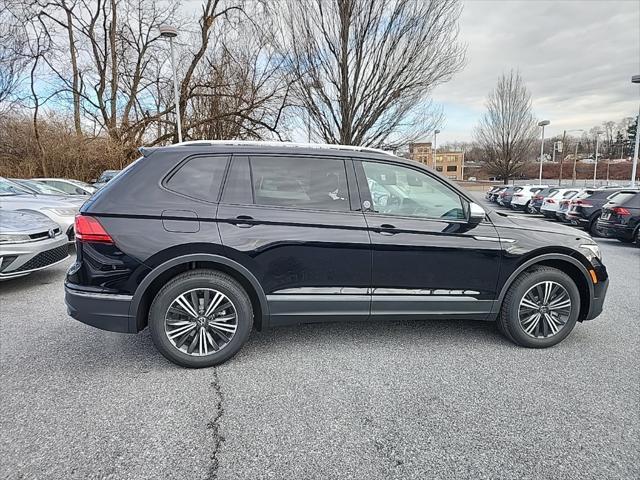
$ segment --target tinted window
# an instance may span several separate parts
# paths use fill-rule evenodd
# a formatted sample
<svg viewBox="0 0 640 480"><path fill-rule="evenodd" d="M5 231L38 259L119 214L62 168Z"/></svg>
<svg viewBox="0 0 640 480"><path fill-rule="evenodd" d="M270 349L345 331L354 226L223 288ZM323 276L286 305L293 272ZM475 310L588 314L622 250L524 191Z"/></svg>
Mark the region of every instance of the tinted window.
<svg viewBox="0 0 640 480"><path fill-rule="evenodd" d="M69 183L57 181L52 181L49 180L42 182L48 185L50 185L61 190L66 193L71 194L75 194L76 192L76 187L73 185Z"/></svg>
<svg viewBox="0 0 640 480"><path fill-rule="evenodd" d="M324 158L290 157L251 157L251 167L255 204L285 206L329 210L345 211L350 210L344 161Z"/></svg>
<svg viewBox="0 0 640 480"><path fill-rule="evenodd" d="M464 219L464 214L461 199L459 195L435 179L424 173L403 166L370 162L362 162L375 211L380 213L431 218Z"/></svg>
<svg viewBox="0 0 640 480"><path fill-rule="evenodd" d="M624 204L630 200L632 198L637 196L635 193L631 192L621 192L616 194L608 200L611 202L615 202L615 203L620 205Z"/></svg>
<svg viewBox="0 0 640 480"><path fill-rule="evenodd" d="M165 184L168 189L194 198L211 202L216 202L218 197L219 192L228 159L227 157L210 157L199 156L190 159L181 165L177 171L172 174Z"/></svg>
<svg viewBox="0 0 640 480"><path fill-rule="evenodd" d="M225 183L223 198L223 202L234 204L253 204L253 197L251 183L251 177L248 158L244 157L233 157L231 167Z"/></svg>

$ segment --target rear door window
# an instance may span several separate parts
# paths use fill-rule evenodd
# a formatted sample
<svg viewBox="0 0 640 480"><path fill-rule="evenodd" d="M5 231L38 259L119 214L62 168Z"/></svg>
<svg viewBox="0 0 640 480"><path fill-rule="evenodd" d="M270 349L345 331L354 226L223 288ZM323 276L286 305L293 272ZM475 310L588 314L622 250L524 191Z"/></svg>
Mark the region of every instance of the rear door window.
<svg viewBox="0 0 640 480"><path fill-rule="evenodd" d="M189 159L180 165L177 170L173 172L164 184L166 188L177 193L193 198L210 202L217 202L222 182L228 161L228 157L224 156L197 156Z"/></svg>
<svg viewBox="0 0 640 480"><path fill-rule="evenodd" d="M250 158L254 200L256 204L261 205L281 206L324 210L343 211L350 211L345 164L343 159L308 157L281 157L255 156Z"/></svg>

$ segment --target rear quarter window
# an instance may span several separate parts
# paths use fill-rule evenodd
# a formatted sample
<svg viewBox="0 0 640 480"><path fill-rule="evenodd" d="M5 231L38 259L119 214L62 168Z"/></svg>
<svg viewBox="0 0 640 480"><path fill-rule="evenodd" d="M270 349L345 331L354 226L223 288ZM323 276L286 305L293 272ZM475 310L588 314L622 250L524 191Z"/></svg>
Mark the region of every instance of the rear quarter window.
<svg viewBox="0 0 640 480"><path fill-rule="evenodd" d="M209 202L217 202L224 175L229 158L225 156L198 156L189 159L181 164L164 182L165 188L174 192L193 198Z"/></svg>

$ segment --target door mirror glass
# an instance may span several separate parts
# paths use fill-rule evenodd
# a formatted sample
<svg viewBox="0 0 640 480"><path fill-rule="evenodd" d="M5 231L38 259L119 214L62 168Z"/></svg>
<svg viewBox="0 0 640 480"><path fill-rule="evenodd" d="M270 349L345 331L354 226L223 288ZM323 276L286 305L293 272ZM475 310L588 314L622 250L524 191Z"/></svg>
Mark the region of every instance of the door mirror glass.
<svg viewBox="0 0 640 480"><path fill-rule="evenodd" d="M483 221L486 215L485 210L481 206L473 202L469 204L469 215L468 222L471 224L478 224Z"/></svg>

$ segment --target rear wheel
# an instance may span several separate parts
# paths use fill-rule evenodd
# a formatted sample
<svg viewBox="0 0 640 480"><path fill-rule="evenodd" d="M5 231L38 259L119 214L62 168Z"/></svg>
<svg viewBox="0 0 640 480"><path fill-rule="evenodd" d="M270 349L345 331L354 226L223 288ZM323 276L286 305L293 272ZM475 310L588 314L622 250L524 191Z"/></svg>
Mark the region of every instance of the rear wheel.
<svg viewBox="0 0 640 480"><path fill-rule="evenodd" d="M533 267L520 275L510 287L504 299L498 320L500 328L510 340L522 346L533 348L543 348L552 346L560 342L569 335L576 323L579 314L580 304L580 295L577 287L573 281L566 273L551 267Z"/></svg>
<svg viewBox="0 0 640 480"><path fill-rule="evenodd" d="M637 227L634 234L634 240L635 246L640 248L640 227Z"/></svg>
<svg viewBox="0 0 640 480"><path fill-rule="evenodd" d="M160 352L167 358L178 365L195 368L209 367L226 361L238 352L247 339L251 330L253 319L251 302L245 290L231 277L221 272L210 270L194 270L178 275L166 284L157 294L151 306L149 314L149 326L154 343Z"/></svg>
<svg viewBox="0 0 640 480"><path fill-rule="evenodd" d="M601 237L603 236L602 231L598 226L597 221L598 223L598 216L591 221L591 222L589 226L589 232L592 237Z"/></svg>

